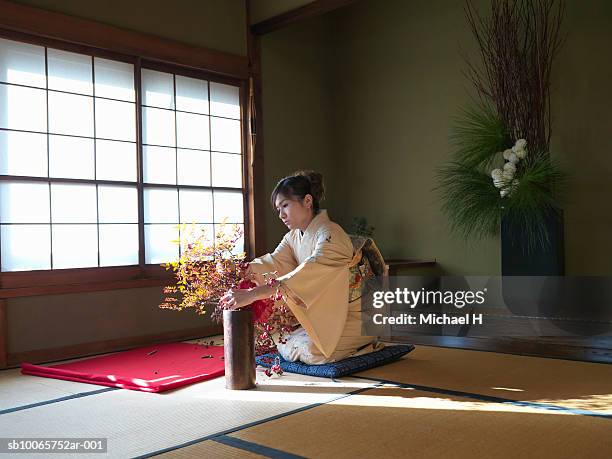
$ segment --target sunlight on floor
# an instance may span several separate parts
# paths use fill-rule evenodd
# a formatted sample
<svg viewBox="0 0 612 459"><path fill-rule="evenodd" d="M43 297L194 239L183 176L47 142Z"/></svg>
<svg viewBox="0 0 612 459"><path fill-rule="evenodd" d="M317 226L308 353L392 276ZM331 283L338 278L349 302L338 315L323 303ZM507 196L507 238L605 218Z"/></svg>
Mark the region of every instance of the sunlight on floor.
<svg viewBox="0 0 612 459"><path fill-rule="evenodd" d="M513 388L497 387L493 387L490 389L499 390L515 392L524 392L524 390L522 389Z"/></svg>
<svg viewBox="0 0 612 459"><path fill-rule="evenodd" d="M544 399L532 400L536 403L559 405L574 409L580 409L593 411L604 414L612 414L612 394L602 394L598 395L589 395L578 398L566 399Z"/></svg>
<svg viewBox="0 0 612 459"><path fill-rule="evenodd" d="M554 414L570 415L573 413L566 411L552 411L534 407L500 403L455 400L448 398L441 397L388 395L370 395L358 394L350 397L331 402L332 405L337 405L371 407L400 408L439 410L474 411L521 413Z"/></svg>

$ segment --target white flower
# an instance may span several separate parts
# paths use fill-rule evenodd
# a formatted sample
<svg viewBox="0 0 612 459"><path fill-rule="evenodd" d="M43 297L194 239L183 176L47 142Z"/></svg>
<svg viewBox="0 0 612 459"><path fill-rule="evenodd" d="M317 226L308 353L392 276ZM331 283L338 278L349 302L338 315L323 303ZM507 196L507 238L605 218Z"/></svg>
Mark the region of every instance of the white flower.
<svg viewBox="0 0 612 459"><path fill-rule="evenodd" d="M511 162L507 162L503 167L505 173L507 170L509 173L514 174L516 171L516 167L515 163Z"/></svg>
<svg viewBox="0 0 612 459"><path fill-rule="evenodd" d="M518 139L515 144L515 147L520 150L524 150L527 144L527 141L524 139Z"/></svg>
<svg viewBox="0 0 612 459"><path fill-rule="evenodd" d="M491 176L495 181L496 177L497 179L501 178L503 172L501 169L497 168L493 170L492 169Z"/></svg>
<svg viewBox="0 0 612 459"><path fill-rule="evenodd" d="M512 163L518 163L519 159L516 153L515 154L514 152L509 155L508 161Z"/></svg>
<svg viewBox="0 0 612 459"><path fill-rule="evenodd" d="M506 188L500 190L500 195L502 198L506 196L507 194L508 196L509 190Z"/></svg>
<svg viewBox="0 0 612 459"><path fill-rule="evenodd" d="M501 188L505 186L506 182L501 178L499 179L495 179L494 178L493 183L496 188Z"/></svg>
<svg viewBox="0 0 612 459"><path fill-rule="evenodd" d="M512 149L506 149L503 153L503 157L505 160L509 160L510 159L510 155L514 152L513 151Z"/></svg>
<svg viewBox="0 0 612 459"><path fill-rule="evenodd" d="M520 150L515 153L518 158L520 159L524 159L526 157L527 153L528 152L524 149L522 150Z"/></svg>

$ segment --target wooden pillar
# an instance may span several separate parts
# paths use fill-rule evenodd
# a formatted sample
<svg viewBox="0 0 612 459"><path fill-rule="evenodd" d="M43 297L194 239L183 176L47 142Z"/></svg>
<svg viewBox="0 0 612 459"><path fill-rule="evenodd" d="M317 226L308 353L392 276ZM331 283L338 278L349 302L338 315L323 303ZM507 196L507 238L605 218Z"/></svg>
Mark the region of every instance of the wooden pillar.
<svg viewBox="0 0 612 459"><path fill-rule="evenodd" d="M8 364L8 333L7 310L7 299L0 299L0 368L6 368Z"/></svg>

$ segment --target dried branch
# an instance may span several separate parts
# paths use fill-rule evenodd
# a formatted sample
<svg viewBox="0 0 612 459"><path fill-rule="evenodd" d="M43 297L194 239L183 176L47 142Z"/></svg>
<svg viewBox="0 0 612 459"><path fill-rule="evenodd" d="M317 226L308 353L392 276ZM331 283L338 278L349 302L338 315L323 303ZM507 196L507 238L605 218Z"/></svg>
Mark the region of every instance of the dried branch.
<svg viewBox="0 0 612 459"><path fill-rule="evenodd" d="M476 65L464 56L467 68L465 75L477 91L479 98L495 107L500 118L513 138L525 138L531 148L530 161L548 152L551 133L550 98L550 77L553 62L562 43L561 26L565 11L564 0L492 0L490 15L485 18L475 9L471 0L466 0L464 11L479 49L481 66Z"/></svg>

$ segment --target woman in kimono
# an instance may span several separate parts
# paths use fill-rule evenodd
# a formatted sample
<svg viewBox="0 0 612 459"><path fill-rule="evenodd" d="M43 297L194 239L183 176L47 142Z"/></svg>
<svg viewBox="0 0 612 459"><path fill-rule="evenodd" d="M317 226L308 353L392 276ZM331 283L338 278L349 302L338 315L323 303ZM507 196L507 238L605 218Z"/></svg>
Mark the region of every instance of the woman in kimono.
<svg viewBox="0 0 612 459"><path fill-rule="evenodd" d="M379 349L374 336L361 336L361 301L357 299L349 304L349 265L353 257L353 246L349 237L340 226L329 219L326 210L319 208L324 195L323 175L312 171L300 171L292 176L286 177L277 184L271 196L271 201L282 221L289 229L274 252L255 259L249 264L249 272L253 275L258 286L248 290L229 290L221 300L223 306L234 309L246 306L257 300L271 297L278 287L283 294L283 298L301 326L290 333L285 343L278 343L278 350L285 360L294 361L299 360L308 364L320 364L340 360L349 356L364 354ZM261 274L276 272L278 284L274 286L265 285Z"/></svg>

